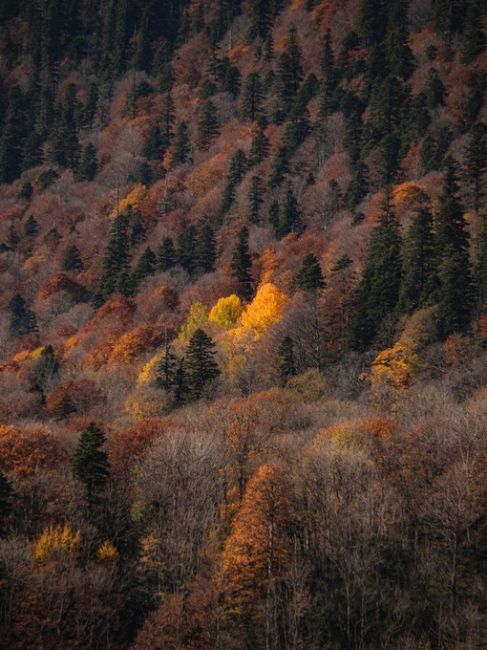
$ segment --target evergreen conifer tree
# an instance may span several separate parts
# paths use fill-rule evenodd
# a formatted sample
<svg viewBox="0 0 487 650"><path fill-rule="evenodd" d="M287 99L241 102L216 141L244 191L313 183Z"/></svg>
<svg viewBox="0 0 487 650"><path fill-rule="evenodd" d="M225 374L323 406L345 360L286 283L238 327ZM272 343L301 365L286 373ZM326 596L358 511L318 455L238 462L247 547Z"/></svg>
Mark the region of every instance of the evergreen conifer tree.
<svg viewBox="0 0 487 650"><path fill-rule="evenodd" d="M475 268L475 280L480 307L480 308L484 308L484 304L487 299L487 212L482 215L477 242L477 252Z"/></svg>
<svg viewBox="0 0 487 650"><path fill-rule="evenodd" d="M171 390L175 387L176 381L176 376L178 369L178 360L171 352L169 346L166 346L164 353L157 367L155 381L155 385L159 388L166 390Z"/></svg>
<svg viewBox="0 0 487 650"><path fill-rule="evenodd" d="M263 128L261 127L254 137L252 141L251 147L249 155L249 166L256 166L266 158L268 154L269 150L269 142L267 137Z"/></svg>
<svg viewBox="0 0 487 650"><path fill-rule="evenodd" d="M205 225L201 230L198 237L195 248L196 262L196 266L206 273L214 272L215 268L215 264L217 255L216 250L216 243L213 229L209 225Z"/></svg>
<svg viewBox="0 0 487 650"><path fill-rule="evenodd" d="M187 123L183 121L178 126L176 132L174 153L171 160L171 167L176 167L189 161L191 152L191 146L189 136L189 132Z"/></svg>
<svg viewBox="0 0 487 650"><path fill-rule="evenodd" d="M484 180L485 173L487 169L487 125L484 123L477 123L472 129L465 151L465 164L464 171L465 177L472 189L474 210L479 211L485 193Z"/></svg>
<svg viewBox="0 0 487 650"><path fill-rule="evenodd" d="M256 120L262 109L263 94L260 76L257 72L253 72L248 75L246 80L243 92L241 110L241 116L242 120L246 120L252 122Z"/></svg>
<svg viewBox="0 0 487 650"><path fill-rule="evenodd" d="M211 141L217 134L219 130L219 124L215 105L209 100L203 105L203 106L200 112L200 117L198 123L198 146L200 149L205 151L209 149Z"/></svg>
<svg viewBox="0 0 487 650"><path fill-rule="evenodd" d="M6 525L7 519L12 510L12 504L13 490L11 485L4 473L0 469L0 537L6 532Z"/></svg>
<svg viewBox="0 0 487 650"><path fill-rule="evenodd" d="M103 449L106 439L106 435L96 424L92 422L82 431L78 445L71 459L71 465L73 476L84 484L87 501L90 508L98 503L101 492L104 490L109 477L109 466L107 454Z"/></svg>
<svg viewBox="0 0 487 650"><path fill-rule="evenodd" d="M96 150L93 144L89 143L82 151L77 171L75 175L77 181L92 181L95 177L98 170L96 154Z"/></svg>
<svg viewBox="0 0 487 650"><path fill-rule="evenodd" d="M111 229L110 238L105 253L103 264L103 274L101 282L101 294L106 297L118 289L120 275L128 273L128 265L130 256L129 251L128 220L126 215L122 214L118 214L115 218Z"/></svg>
<svg viewBox="0 0 487 650"><path fill-rule="evenodd" d="M78 271L83 269L83 264L78 247L74 244L67 249L63 259L62 267L64 271Z"/></svg>
<svg viewBox="0 0 487 650"><path fill-rule="evenodd" d="M401 240L398 222L392 210L390 194L387 191L379 221L371 236L365 268L359 285L357 298L358 310L352 325L352 333L351 344L354 349L364 349L372 340L383 321L394 309L398 300L401 278Z"/></svg>
<svg viewBox="0 0 487 650"><path fill-rule="evenodd" d="M214 358L215 354L215 344L211 338L201 329L197 329L190 340L185 358L185 364L187 376L188 390L188 397L192 400L196 400L200 398L206 385L220 375L220 371Z"/></svg>
<svg viewBox="0 0 487 650"><path fill-rule="evenodd" d="M294 342L291 337L287 336L282 340L279 350L280 357L279 370L281 386L285 386L290 378L296 375L296 367L294 353Z"/></svg>
<svg viewBox="0 0 487 650"><path fill-rule="evenodd" d="M263 202L263 185L259 176L252 176L248 195L249 211L249 219L252 224L259 225L261 218L261 209Z"/></svg>
<svg viewBox="0 0 487 650"><path fill-rule="evenodd" d="M434 300L437 284L436 251L433 227L433 219L430 211L423 207L419 211L412 223L405 238L402 279L397 309L399 313L410 313L429 304Z"/></svg>
<svg viewBox="0 0 487 650"><path fill-rule="evenodd" d="M177 247L177 261L190 275L195 270L196 264L196 252L197 232L195 226L189 226L179 235Z"/></svg>
<svg viewBox="0 0 487 650"><path fill-rule="evenodd" d="M146 247L135 268L134 273L134 279L136 283L140 283L144 279L149 276L154 274L156 270L157 266L157 258L155 254L150 247Z"/></svg>
<svg viewBox="0 0 487 650"><path fill-rule="evenodd" d="M60 421L67 419L70 415L76 412L76 408L69 394L70 393L65 392L59 401L52 410L52 414L55 420Z"/></svg>
<svg viewBox="0 0 487 650"><path fill-rule="evenodd" d="M290 233L300 234L303 229L301 214L295 197L291 185L288 184L286 191L283 209L281 215L279 230L279 236L283 237Z"/></svg>
<svg viewBox="0 0 487 650"><path fill-rule="evenodd" d="M133 210L130 205L127 213L128 225L130 233L130 245L133 247L137 246L140 243L145 240L146 236L145 228L142 222L141 216L139 210Z"/></svg>
<svg viewBox="0 0 487 650"><path fill-rule="evenodd" d="M37 221L33 215L30 215L27 220L24 227L24 235L28 237L32 237L32 238L36 237L39 232L39 226Z"/></svg>
<svg viewBox="0 0 487 650"><path fill-rule="evenodd" d="M280 208L278 200L273 200L269 208L269 222L273 228L275 236L278 237L280 236Z"/></svg>
<svg viewBox="0 0 487 650"><path fill-rule="evenodd" d="M10 316L10 331L13 336L18 337L31 333L37 330L37 322L35 314L27 306L24 300L20 294L15 294L9 304Z"/></svg>
<svg viewBox="0 0 487 650"><path fill-rule="evenodd" d="M305 256L300 270L296 275L295 280L296 286L306 292L310 292L315 293L325 287L325 283L321 268L319 261L315 255L310 253Z"/></svg>
<svg viewBox="0 0 487 650"><path fill-rule="evenodd" d="M166 271L172 268L176 265L176 252L173 241L168 235L162 241L158 249L158 253L157 257L158 261L158 269L162 271Z"/></svg>
<svg viewBox="0 0 487 650"><path fill-rule="evenodd" d="M244 226L239 233L233 253L231 264L232 274L240 283L242 296L247 299L252 295L252 288L253 278L251 274L252 262L249 250L249 245L248 241L249 235L248 229Z"/></svg>

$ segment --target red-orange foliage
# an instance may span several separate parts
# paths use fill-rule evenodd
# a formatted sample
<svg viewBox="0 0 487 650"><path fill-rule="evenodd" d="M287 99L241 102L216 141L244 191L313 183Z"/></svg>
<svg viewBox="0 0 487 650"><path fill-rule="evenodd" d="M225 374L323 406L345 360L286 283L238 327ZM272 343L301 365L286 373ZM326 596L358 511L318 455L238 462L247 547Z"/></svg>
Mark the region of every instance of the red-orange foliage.
<svg viewBox="0 0 487 650"><path fill-rule="evenodd" d="M167 330L163 327L156 327L143 325L137 327L122 335L113 347L108 360L111 363L117 362L124 363L131 363L135 358L148 351L160 345L164 342Z"/></svg>
<svg viewBox="0 0 487 650"><path fill-rule="evenodd" d="M45 300L57 293L63 291L69 294L71 298L77 302L86 302L89 298L89 293L84 287L63 273L60 272L53 275L44 283L39 291L38 295L40 299Z"/></svg>
<svg viewBox="0 0 487 650"><path fill-rule="evenodd" d="M0 425L0 468L6 472L12 472L20 476L27 476L32 474L39 468L47 470L56 470L60 464L66 461L66 453L56 438L41 428L22 430L10 425Z"/></svg>

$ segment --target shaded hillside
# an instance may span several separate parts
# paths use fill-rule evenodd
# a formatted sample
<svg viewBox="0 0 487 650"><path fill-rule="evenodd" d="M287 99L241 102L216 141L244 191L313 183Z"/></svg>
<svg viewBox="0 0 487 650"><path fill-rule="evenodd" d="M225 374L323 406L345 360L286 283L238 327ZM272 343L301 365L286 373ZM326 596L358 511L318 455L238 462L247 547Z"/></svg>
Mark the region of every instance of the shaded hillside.
<svg viewBox="0 0 487 650"><path fill-rule="evenodd" d="M9 647L264 648L476 648L485 636L486 449L487 331L487 107L486 3L482 0L291 0L206 0L2 1L0 8L0 624Z"/></svg>

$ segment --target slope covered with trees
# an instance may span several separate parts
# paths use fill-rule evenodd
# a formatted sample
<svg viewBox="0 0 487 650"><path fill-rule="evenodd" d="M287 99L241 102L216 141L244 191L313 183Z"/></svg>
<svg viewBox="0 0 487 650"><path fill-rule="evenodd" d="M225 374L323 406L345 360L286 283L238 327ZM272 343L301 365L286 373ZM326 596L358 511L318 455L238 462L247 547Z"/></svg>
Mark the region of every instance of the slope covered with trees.
<svg viewBox="0 0 487 650"><path fill-rule="evenodd" d="M395 650L483 647L487 632L487 474L487 106L487 6L484 0L146 0L0 1L0 645L10 648L49 648Z"/></svg>

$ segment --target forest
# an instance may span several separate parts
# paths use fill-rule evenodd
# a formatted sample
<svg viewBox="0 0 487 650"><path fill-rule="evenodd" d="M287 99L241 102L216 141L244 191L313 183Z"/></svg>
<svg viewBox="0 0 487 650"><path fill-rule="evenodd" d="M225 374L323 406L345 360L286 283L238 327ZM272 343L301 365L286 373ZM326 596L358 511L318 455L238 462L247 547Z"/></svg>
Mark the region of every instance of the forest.
<svg viewBox="0 0 487 650"><path fill-rule="evenodd" d="M487 640L487 0L0 0L0 649L21 650L483 650Z"/></svg>

